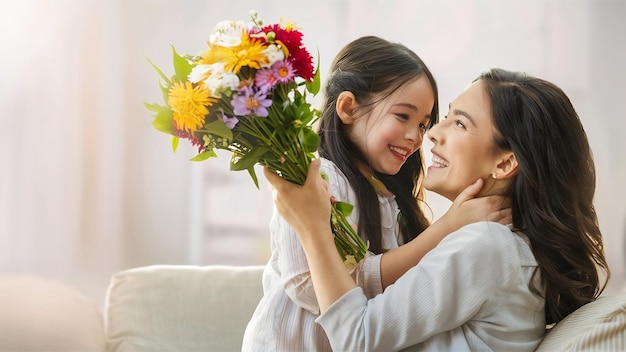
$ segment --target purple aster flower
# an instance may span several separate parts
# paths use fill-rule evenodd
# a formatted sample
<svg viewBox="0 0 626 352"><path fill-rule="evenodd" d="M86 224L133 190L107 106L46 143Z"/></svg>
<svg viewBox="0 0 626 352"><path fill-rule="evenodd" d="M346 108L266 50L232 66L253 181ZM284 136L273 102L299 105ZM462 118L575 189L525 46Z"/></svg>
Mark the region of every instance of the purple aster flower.
<svg viewBox="0 0 626 352"><path fill-rule="evenodd" d="M267 98L267 91L264 89L254 89L249 86L245 86L238 91L237 97L232 100L231 103L234 109L234 114L238 116L254 115L260 117L268 117L268 112L267 107L271 106L272 100Z"/></svg>
<svg viewBox="0 0 626 352"><path fill-rule="evenodd" d="M228 128L232 130L236 125L239 121L236 117L230 117L226 115L222 115L222 119Z"/></svg>
<svg viewBox="0 0 626 352"><path fill-rule="evenodd" d="M262 89L266 91L271 90L278 81L278 78L276 70L269 68L264 68L259 70L258 70L255 76L255 84Z"/></svg>
<svg viewBox="0 0 626 352"><path fill-rule="evenodd" d="M294 80L296 73L292 64L286 60L282 60L277 62L271 67L275 72L275 74L279 83L288 83Z"/></svg>

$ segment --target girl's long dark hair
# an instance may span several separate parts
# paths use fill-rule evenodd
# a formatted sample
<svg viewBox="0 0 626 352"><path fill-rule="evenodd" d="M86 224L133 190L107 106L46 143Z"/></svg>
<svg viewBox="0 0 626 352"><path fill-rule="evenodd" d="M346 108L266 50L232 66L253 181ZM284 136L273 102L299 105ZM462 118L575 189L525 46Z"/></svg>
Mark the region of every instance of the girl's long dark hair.
<svg viewBox="0 0 626 352"><path fill-rule="evenodd" d="M367 165L367 160L347 135L344 125L337 114L335 108L339 94L345 90L353 93L363 113L370 111L379 99L384 99L404 84L422 76L427 77L433 90L435 100L430 119L430 127L438 121L438 93L436 83L430 71L419 57L404 45L390 42L375 36L364 36L351 42L340 51L333 61L325 88L319 128L320 143L319 155L334 162L345 175L357 194L357 204L360 214L358 224L359 234L370 243L370 250L375 253L381 253L381 216L376 192L370 183L358 169L358 161ZM400 229L405 243L414 238L428 226L429 222L422 210L424 191L422 185L424 174L423 155L421 149L410 157L396 175L384 175L379 173L375 174L395 196L401 212Z"/></svg>
<svg viewBox="0 0 626 352"><path fill-rule="evenodd" d="M581 306L597 298L604 289L610 273L604 254L603 242L593 202L596 182L595 169L592 153L582 124L568 97L560 88L549 82L520 73L496 69L492 69L477 78L486 83L496 129L495 147L512 151L518 162L518 172L508 194L512 200L513 227L528 236L535 257L538 263L546 301L546 323L556 323ZM599 276L598 268L602 268L606 275L604 282ZM542 288L533 287L538 293Z"/></svg>

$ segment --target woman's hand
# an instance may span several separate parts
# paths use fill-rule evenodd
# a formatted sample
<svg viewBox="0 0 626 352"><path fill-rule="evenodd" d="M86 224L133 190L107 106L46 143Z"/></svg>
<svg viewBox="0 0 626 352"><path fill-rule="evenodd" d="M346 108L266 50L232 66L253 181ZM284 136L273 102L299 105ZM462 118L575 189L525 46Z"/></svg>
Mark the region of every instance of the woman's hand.
<svg viewBox="0 0 626 352"><path fill-rule="evenodd" d="M289 181L285 180L268 168L264 168L264 174L271 186L275 205L277 209L285 220L290 224L299 235L301 242L307 241L310 236L318 236L321 234L331 233L330 239L332 242L332 233L330 230L331 196L328 184L320 175L320 159L316 159L311 162L308 172L307 178L304 185L298 185Z"/></svg>

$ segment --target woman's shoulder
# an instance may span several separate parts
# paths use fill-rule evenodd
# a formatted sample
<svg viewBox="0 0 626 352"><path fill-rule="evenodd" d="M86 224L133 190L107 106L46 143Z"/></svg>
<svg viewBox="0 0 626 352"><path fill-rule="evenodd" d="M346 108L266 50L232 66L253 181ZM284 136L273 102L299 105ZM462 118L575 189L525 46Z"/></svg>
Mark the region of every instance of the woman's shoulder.
<svg viewBox="0 0 626 352"><path fill-rule="evenodd" d="M504 260L516 259L514 260L522 265L536 265L536 261L533 255L526 237L515 233L510 225L505 225L495 222L483 221L469 224L452 233L441 241L441 245L459 248L464 251L471 251L473 255L484 256L493 260L500 256Z"/></svg>

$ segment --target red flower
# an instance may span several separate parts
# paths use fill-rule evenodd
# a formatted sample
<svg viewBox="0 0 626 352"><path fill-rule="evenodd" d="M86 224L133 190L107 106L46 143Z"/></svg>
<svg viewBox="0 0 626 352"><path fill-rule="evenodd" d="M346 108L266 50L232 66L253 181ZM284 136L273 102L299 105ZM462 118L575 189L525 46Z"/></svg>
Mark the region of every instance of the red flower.
<svg viewBox="0 0 626 352"><path fill-rule="evenodd" d="M309 52L306 49L302 42L303 35L300 31L293 29L288 30L282 27L278 24L273 24L261 28L260 32L267 34L271 32L275 33L273 41L280 41L287 49L289 53L289 57L287 59L295 69L296 75L301 77L307 81L312 81L314 77L314 72L313 59Z"/></svg>
<svg viewBox="0 0 626 352"><path fill-rule="evenodd" d="M303 48L302 49L291 52L288 59L294 67L296 74L304 79L309 82L311 82L315 76L312 56L310 55L308 51Z"/></svg>
<svg viewBox="0 0 626 352"><path fill-rule="evenodd" d="M194 146L198 147L198 153L202 153L204 151L208 149L208 148L204 146L202 142L192 133L188 131L182 130L179 129L175 120L173 122L175 129L173 135L177 137L189 140L192 146Z"/></svg>

